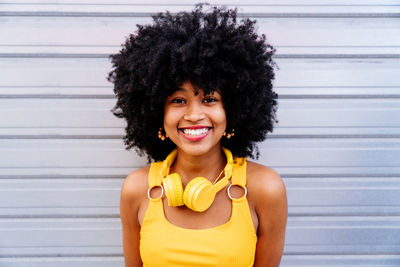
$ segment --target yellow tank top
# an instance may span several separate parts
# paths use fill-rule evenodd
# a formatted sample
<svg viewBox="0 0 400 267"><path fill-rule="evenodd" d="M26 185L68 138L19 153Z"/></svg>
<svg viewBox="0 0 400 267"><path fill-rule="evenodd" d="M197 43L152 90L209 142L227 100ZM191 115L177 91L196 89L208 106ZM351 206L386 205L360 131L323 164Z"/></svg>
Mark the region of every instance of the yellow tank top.
<svg viewBox="0 0 400 267"><path fill-rule="evenodd" d="M244 267L253 266L257 239L254 228L246 196L232 200L232 211L230 220L226 223L212 228L202 229L189 229L180 227L171 223L165 218L162 197L150 199L142 224L140 234L140 253L144 267L150 267L186 266L195 267L205 266L232 267ZM234 165L231 184L245 187L246 183L246 160L241 158L236 158ZM150 188L161 184L160 170L162 166L162 162L152 163L149 173L149 184Z"/></svg>

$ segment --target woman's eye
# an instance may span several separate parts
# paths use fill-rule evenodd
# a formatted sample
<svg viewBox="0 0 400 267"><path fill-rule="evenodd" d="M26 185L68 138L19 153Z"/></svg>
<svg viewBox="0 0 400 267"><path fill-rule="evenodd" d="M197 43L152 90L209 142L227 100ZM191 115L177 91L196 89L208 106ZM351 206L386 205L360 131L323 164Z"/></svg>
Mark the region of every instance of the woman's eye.
<svg viewBox="0 0 400 267"><path fill-rule="evenodd" d="M207 97L205 98L204 98L203 102L208 103L217 102L218 100L214 97Z"/></svg>
<svg viewBox="0 0 400 267"><path fill-rule="evenodd" d="M180 104L185 103L185 100L180 98L173 98L171 101L171 103L175 103Z"/></svg>

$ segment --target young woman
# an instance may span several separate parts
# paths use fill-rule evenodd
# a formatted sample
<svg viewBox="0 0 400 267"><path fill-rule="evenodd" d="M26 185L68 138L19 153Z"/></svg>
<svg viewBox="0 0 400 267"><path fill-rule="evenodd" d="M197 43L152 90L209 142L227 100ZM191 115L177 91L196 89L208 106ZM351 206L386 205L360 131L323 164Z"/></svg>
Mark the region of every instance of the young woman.
<svg viewBox="0 0 400 267"><path fill-rule="evenodd" d="M255 22L248 19L237 22L235 10L214 7L207 12L199 5L191 12L181 12L177 14L161 13L153 17L154 21L151 25L138 25L138 32L129 36L119 53L111 56L113 68L108 79L113 82L117 101L112 113L127 121L125 141L127 149L134 148L141 154L156 162L129 174L122 186L120 209L123 233L123 245L126 266L279 266L284 244L287 215L287 204L285 187L279 175L271 168L249 161L245 157L259 157L256 142L264 141L267 133L272 131L275 120L277 94L273 92L274 64L271 57L275 51L267 42L264 35L258 36L254 28Z"/></svg>

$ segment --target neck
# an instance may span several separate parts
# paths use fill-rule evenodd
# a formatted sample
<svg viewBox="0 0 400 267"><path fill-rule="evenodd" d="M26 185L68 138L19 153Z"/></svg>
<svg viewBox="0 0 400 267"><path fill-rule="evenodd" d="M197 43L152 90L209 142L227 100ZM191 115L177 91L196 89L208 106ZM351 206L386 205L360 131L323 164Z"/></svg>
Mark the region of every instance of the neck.
<svg viewBox="0 0 400 267"><path fill-rule="evenodd" d="M173 165L171 166L170 173L177 172L181 176L182 182L184 186L192 179L198 177L204 177L213 182L224 168L226 164L226 157L221 147L216 147L216 149L211 150L205 154L199 155L190 155L183 151L178 148L177 157Z"/></svg>

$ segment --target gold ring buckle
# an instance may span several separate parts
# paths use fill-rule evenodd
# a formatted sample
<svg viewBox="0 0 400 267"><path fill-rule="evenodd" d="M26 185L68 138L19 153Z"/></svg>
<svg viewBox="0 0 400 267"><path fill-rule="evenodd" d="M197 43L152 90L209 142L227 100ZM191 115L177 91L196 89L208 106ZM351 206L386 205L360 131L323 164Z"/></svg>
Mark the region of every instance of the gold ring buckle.
<svg viewBox="0 0 400 267"><path fill-rule="evenodd" d="M232 200L236 199L232 197L230 193L230 190L233 184L230 184L228 188L227 187L227 192L230 199ZM244 189L244 195L240 197L240 198L244 196L245 198L247 195L247 187L245 186L243 187L239 185L236 186L239 186Z"/></svg>
<svg viewBox="0 0 400 267"><path fill-rule="evenodd" d="M162 185L158 185L162 190L161 195L159 197L155 198L151 198L150 193L150 191L154 188L158 186L154 186L150 188L149 186L148 190L147 195L150 200L155 199L157 199L162 198L162 197L164 193L164 189Z"/></svg>

